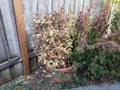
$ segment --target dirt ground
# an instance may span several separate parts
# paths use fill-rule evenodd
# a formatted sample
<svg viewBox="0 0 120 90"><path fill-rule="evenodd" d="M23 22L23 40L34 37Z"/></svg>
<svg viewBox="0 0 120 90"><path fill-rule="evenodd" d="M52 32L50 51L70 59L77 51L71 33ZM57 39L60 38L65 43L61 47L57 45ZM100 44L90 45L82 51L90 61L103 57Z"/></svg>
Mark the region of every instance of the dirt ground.
<svg viewBox="0 0 120 90"><path fill-rule="evenodd" d="M34 72L29 76L26 77L24 76L23 75L11 81L6 84L5 84L2 86L0 87L10 86L11 87L15 85L17 86L17 90L61 90L58 88L58 84L53 81L50 74L48 73L44 67L40 67L39 69ZM0 90L2 90L1 88Z"/></svg>
<svg viewBox="0 0 120 90"><path fill-rule="evenodd" d="M5 84L0 87L0 90L62 90L60 89L61 85L62 84L59 84L54 81L53 82L52 76L48 72L45 67L40 67L39 69L34 72L29 76L26 77L22 75L19 77ZM93 84L82 87L70 89L71 90L120 90L120 83L113 83L115 84L109 83L104 83L100 84L97 84L99 85ZM72 84L68 83L67 83L69 86L74 87ZM64 83L63 85L65 85Z"/></svg>
<svg viewBox="0 0 120 90"><path fill-rule="evenodd" d="M53 80L51 75L50 71L46 69L46 67L39 65L41 66L37 69L39 70L34 71L31 75L26 76L22 75L17 78L16 78L13 80L5 84L0 87L0 90L61 90L61 86L63 88L72 88L79 87L81 86L76 86L76 85L70 82L62 83L64 84L57 83ZM74 89L77 90L83 90L85 89ZM89 89L87 89L87 88L87 86L85 90L90 90ZM89 83L87 85L91 87ZM105 81L101 82L104 83L104 82ZM105 85L104 85L105 87L107 86ZM96 82L95 84L97 84Z"/></svg>

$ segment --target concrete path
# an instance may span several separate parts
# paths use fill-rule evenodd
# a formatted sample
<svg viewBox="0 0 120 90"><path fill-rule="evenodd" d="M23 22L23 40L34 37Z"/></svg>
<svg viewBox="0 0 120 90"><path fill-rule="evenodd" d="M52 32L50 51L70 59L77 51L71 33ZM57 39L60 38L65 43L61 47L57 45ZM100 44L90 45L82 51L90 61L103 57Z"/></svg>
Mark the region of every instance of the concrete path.
<svg viewBox="0 0 120 90"><path fill-rule="evenodd" d="M106 83L98 85L93 85L82 87L70 89L67 90L120 90L120 82L116 82L113 84Z"/></svg>

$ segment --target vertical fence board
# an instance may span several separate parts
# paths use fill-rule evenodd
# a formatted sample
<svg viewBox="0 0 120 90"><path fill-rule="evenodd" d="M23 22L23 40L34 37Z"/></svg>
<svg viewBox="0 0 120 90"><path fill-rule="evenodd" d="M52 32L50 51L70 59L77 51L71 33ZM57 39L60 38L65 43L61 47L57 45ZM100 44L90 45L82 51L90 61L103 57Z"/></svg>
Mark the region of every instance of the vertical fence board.
<svg viewBox="0 0 120 90"><path fill-rule="evenodd" d="M51 9L51 0L44 0L44 5L46 6L44 6L46 9L47 14L48 13L52 12Z"/></svg>
<svg viewBox="0 0 120 90"><path fill-rule="evenodd" d="M38 12L37 8L37 4L38 2L37 1L39 0L22 0L22 6L24 19L25 31L26 31L27 41L28 51L30 52L32 50L31 46L32 36L31 38L32 34L33 22L33 18L36 12L37 13Z"/></svg>
<svg viewBox="0 0 120 90"><path fill-rule="evenodd" d="M42 18L43 18L47 11L47 9L46 5L45 0L38 0L38 12L40 13L41 17Z"/></svg>
<svg viewBox="0 0 120 90"><path fill-rule="evenodd" d="M9 47L10 51L10 53L9 53L11 57L20 56L20 53L18 40L17 36L15 23L14 19L14 15L12 5L12 0L1 0L0 2L0 6L2 15L3 21L5 28L5 30L6 34Z"/></svg>
<svg viewBox="0 0 120 90"><path fill-rule="evenodd" d="M0 52L1 50L0 55L0 61L1 63L4 59L8 59L7 58L4 48L3 43L0 43ZM0 42L2 42L1 35L0 36ZM0 25L0 27L1 27L1 26Z"/></svg>
<svg viewBox="0 0 120 90"><path fill-rule="evenodd" d="M74 3L73 10L75 14L76 3L76 0L74 0Z"/></svg>
<svg viewBox="0 0 120 90"><path fill-rule="evenodd" d="M75 13L78 14L78 12L82 11L82 6L83 0L76 0L76 4Z"/></svg>
<svg viewBox="0 0 120 90"><path fill-rule="evenodd" d="M8 46L6 37L4 28L3 23L3 22L1 14L1 9L0 12L0 43L1 41L0 46L0 52L1 50L0 55L0 63L2 61L6 61L8 58L9 56L10 58L9 53L10 53L9 48Z"/></svg>
<svg viewBox="0 0 120 90"><path fill-rule="evenodd" d="M84 11L85 0L82 0L82 11Z"/></svg>
<svg viewBox="0 0 120 90"><path fill-rule="evenodd" d="M90 0L90 7L92 7L93 0Z"/></svg>
<svg viewBox="0 0 120 90"><path fill-rule="evenodd" d="M96 5L95 10L95 12L93 16L96 17L98 14L99 16L99 13L103 5L101 0L97 0L96 2L95 0ZM98 3L99 3L99 4L98 5Z"/></svg>
<svg viewBox="0 0 120 90"><path fill-rule="evenodd" d="M90 8L90 1L92 0L85 0L84 11L84 12Z"/></svg>
<svg viewBox="0 0 120 90"><path fill-rule="evenodd" d="M28 32L31 32L27 34L27 42L29 43L28 47L30 48L28 48L29 52L32 50L31 43L32 45L31 41L32 43L32 39L31 35L32 37L33 24L33 20L34 16L38 11L38 5L37 7L38 3L38 0L31 0L30 4L30 8L31 9L28 11L32 13L29 15L31 15L29 19L31 20L29 20L30 24L25 26L25 28L26 30L26 27L30 27L30 31ZM26 24L29 22L27 21L23 22ZM28 15L26 12L25 16L27 17ZM24 2L24 0L23 0L23 4ZM24 9L23 10L25 13ZM24 19L25 19L25 18L24 17Z"/></svg>
<svg viewBox="0 0 120 90"><path fill-rule="evenodd" d="M31 4L30 6L31 0L25 0L23 1L22 2L22 6L24 18L25 32L26 30L27 42L28 50L31 50L31 46L30 48L31 44L31 36L30 38L31 34L31 32L32 26L31 28L32 24L31 25L32 16L31 18L32 14L31 16L32 12L31 7L30 8Z"/></svg>
<svg viewBox="0 0 120 90"><path fill-rule="evenodd" d="M73 13L74 9L74 0L65 0L65 7L64 7L67 14L69 11L72 11Z"/></svg>
<svg viewBox="0 0 120 90"><path fill-rule="evenodd" d="M12 80L12 78L11 73L9 68L5 69L5 70L0 72L0 86L3 82L4 83L8 81Z"/></svg>
<svg viewBox="0 0 120 90"><path fill-rule="evenodd" d="M62 0L53 0L53 10L57 10L61 8L62 6L63 8L64 1Z"/></svg>

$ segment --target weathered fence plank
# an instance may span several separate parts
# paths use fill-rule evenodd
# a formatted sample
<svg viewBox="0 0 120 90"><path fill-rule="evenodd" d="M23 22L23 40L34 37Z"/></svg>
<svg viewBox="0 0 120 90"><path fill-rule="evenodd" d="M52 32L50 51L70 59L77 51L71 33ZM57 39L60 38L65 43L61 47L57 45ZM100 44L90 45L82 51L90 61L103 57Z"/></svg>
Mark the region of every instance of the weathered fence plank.
<svg viewBox="0 0 120 90"><path fill-rule="evenodd" d="M6 50L4 49L8 49L8 45L7 47L6 42L8 40L4 40L6 39L4 33L4 29L2 20L1 11L0 9L0 52L1 50L0 57L0 64L2 61L6 61L7 59L7 57L8 53L6 53L10 50Z"/></svg>
<svg viewBox="0 0 120 90"><path fill-rule="evenodd" d="M43 18L47 11L45 0L38 0L38 11L40 14L41 18Z"/></svg>
<svg viewBox="0 0 120 90"><path fill-rule="evenodd" d="M65 0L65 7L64 8L67 14L69 11L72 11L73 13L74 9L74 0Z"/></svg>
<svg viewBox="0 0 120 90"><path fill-rule="evenodd" d="M84 8L83 11L87 11L90 7L90 4L91 0L85 0Z"/></svg>
<svg viewBox="0 0 120 90"><path fill-rule="evenodd" d="M82 3L82 11L84 11L85 1L86 0L83 0Z"/></svg>
<svg viewBox="0 0 120 90"><path fill-rule="evenodd" d="M44 0L44 4L46 9L47 14L48 13L52 12L51 5L51 0Z"/></svg>
<svg viewBox="0 0 120 90"><path fill-rule="evenodd" d="M82 12L82 6L83 0L76 0L76 5L75 10L76 16L81 10Z"/></svg>
<svg viewBox="0 0 120 90"><path fill-rule="evenodd" d="M64 2L63 0L62 0L53 0L53 9L54 11L60 9L62 6L63 8Z"/></svg>
<svg viewBox="0 0 120 90"><path fill-rule="evenodd" d="M0 5L3 21L4 25L6 34L9 47L10 51L10 53L9 53L11 57L20 56L20 53L18 40L16 31L16 27L14 17L13 9L12 4L12 0L2 0L0 1Z"/></svg>
<svg viewBox="0 0 120 90"><path fill-rule="evenodd" d="M38 8L37 3L38 5L38 0L22 0L22 6L24 19L25 31L26 31L27 41L28 50L29 52L32 51L31 45L32 37L31 38L32 34L33 22L33 18L36 12L37 13L38 12Z"/></svg>
<svg viewBox="0 0 120 90"><path fill-rule="evenodd" d="M7 60L6 56L7 58L4 48L3 43L0 43L0 52L1 50L0 57L0 62L4 61L6 58ZM0 42L2 42L1 35L0 37Z"/></svg>
<svg viewBox="0 0 120 90"><path fill-rule="evenodd" d="M3 82L4 83L8 81L12 80L12 77L10 73L11 73L9 68L5 69L5 70L0 72L0 86Z"/></svg>

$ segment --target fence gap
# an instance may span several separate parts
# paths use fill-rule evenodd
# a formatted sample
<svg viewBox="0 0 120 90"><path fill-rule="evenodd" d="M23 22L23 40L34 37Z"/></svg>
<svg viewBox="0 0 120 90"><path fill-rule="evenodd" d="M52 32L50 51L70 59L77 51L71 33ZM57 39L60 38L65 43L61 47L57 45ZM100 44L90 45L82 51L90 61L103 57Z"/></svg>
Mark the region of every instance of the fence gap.
<svg viewBox="0 0 120 90"><path fill-rule="evenodd" d="M64 10L65 8L65 0L64 0L63 5Z"/></svg>
<svg viewBox="0 0 120 90"><path fill-rule="evenodd" d="M90 2L90 9L92 6L92 0Z"/></svg>
<svg viewBox="0 0 120 90"><path fill-rule="evenodd" d="M51 0L51 12L53 12L53 0Z"/></svg>
<svg viewBox="0 0 120 90"><path fill-rule="evenodd" d="M76 4L76 0L74 0L73 12L75 13Z"/></svg>
<svg viewBox="0 0 120 90"><path fill-rule="evenodd" d="M83 0L82 7L82 11L83 13L84 9L85 0Z"/></svg>

